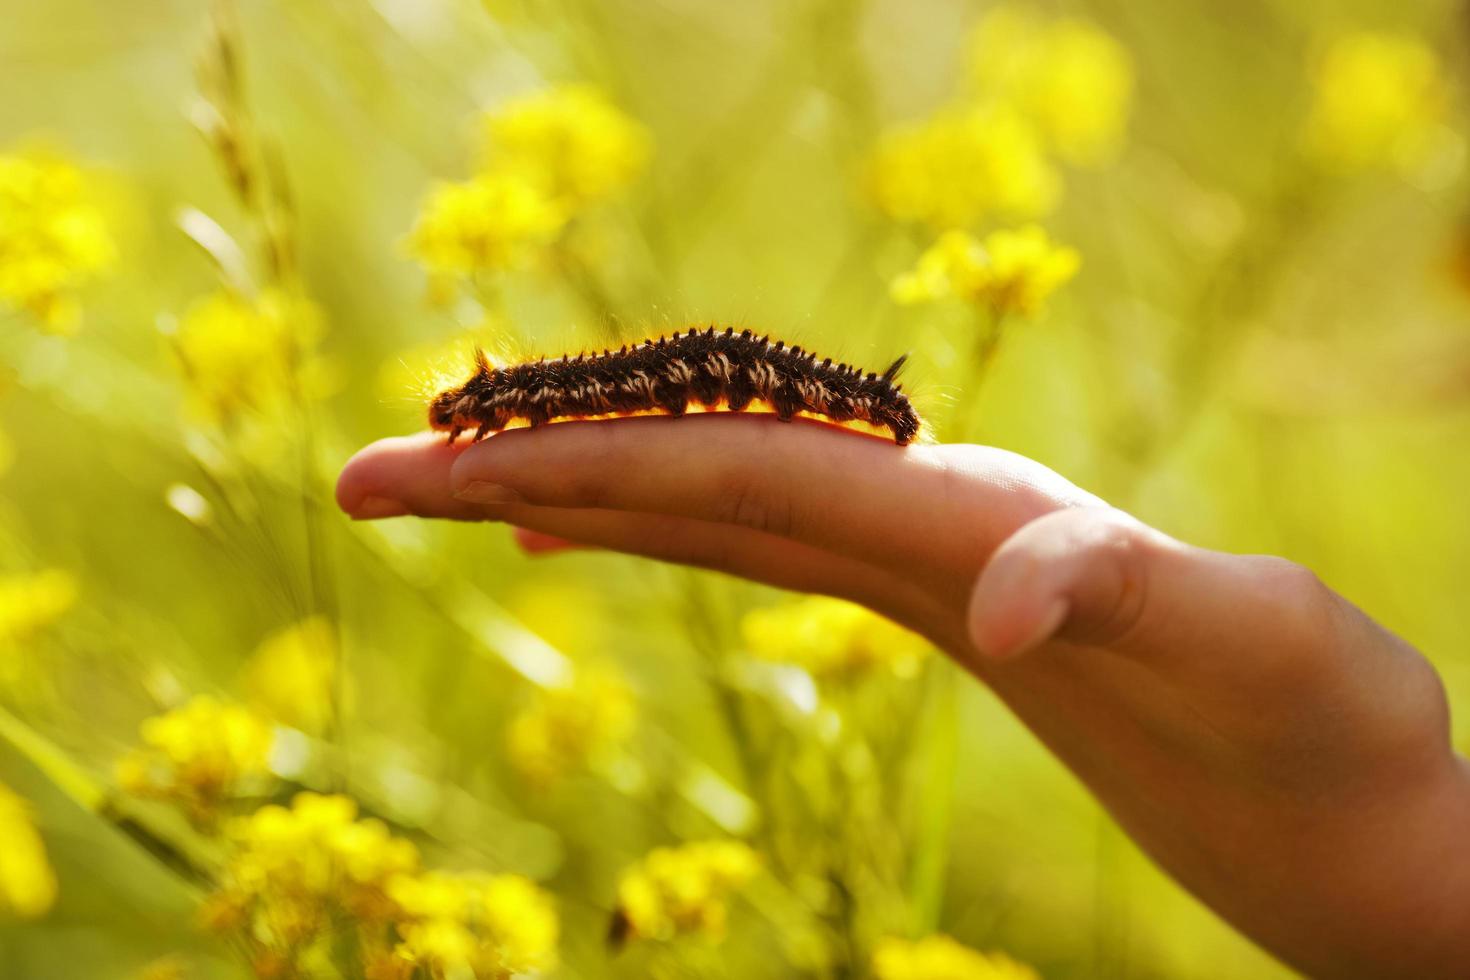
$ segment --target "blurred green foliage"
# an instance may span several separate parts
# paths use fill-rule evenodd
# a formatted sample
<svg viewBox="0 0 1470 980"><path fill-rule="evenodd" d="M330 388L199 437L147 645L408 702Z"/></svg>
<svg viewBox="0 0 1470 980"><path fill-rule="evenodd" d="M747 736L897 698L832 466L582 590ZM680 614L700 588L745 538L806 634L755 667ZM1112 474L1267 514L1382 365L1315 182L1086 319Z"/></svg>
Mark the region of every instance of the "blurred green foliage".
<svg viewBox="0 0 1470 980"><path fill-rule="evenodd" d="M874 367L908 350L918 403L942 438L987 441L1033 457L1171 533L1203 545L1296 558L1426 652L1445 675L1465 744L1470 668L1465 643L1470 415L1470 255L1462 170L1467 12L1451 3L1085 1L1000 7L933 0L805 0L783 3L408 0L112 4L7 0L0 9L0 811L0 976L21 978L334 975L393 968L445 976L465 935L479 976L549 964L554 976L868 976L1027 975L949 944L894 945L940 933L1028 964L1044 977L1272 977L1286 974L1156 871L978 683L895 640L874 648L848 609L791 602L763 588L601 553L528 561L499 527L347 524L330 504L335 469L364 441L422 426L425 383L467 369L470 337L510 355L562 352L702 322L739 323ZM250 917L318 852L356 869L350 890L313 885L329 941L293 965ZM563 119L583 142L557 143Z"/></svg>

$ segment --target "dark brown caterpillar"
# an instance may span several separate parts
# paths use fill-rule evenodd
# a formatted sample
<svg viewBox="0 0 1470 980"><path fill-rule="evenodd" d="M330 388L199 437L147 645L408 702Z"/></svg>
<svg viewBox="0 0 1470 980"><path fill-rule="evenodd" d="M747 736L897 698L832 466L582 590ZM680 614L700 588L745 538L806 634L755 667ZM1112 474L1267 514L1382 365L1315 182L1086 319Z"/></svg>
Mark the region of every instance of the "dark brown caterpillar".
<svg viewBox="0 0 1470 980"><path fill-rule="evenodd" d="M695 329L613 351L531 362L500 368L493 367L481 351L476 351L476 373L462 385L439 393L431 402L428 419L433 429L448 432L451 445L464 431L473 430L475 440L517 424L536 426L559 419L615 417L645 414L683 415L695 411L768 411L783 421L804 417L890 434L898 445L907 445L918 433L922 423L895 380L907 357L900 357L883 374L869 373L746 331Z"/></svg>

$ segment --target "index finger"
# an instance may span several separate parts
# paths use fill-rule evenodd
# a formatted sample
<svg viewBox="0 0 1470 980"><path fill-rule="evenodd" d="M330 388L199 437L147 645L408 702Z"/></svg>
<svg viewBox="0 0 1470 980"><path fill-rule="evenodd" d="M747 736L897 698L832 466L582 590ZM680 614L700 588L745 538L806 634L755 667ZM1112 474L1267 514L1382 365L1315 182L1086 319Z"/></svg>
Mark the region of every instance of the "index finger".
<svg viewBox="0 0 1470 980"><path fill-rule="evenodd" d="M806 422L782 423L771 416L726 414L568 422L498 434L462 452L451 469L450 487L460 500L497 503L516 498L537 506L620 510L673 515L752 528L899 571L959 578L954 590L965 596L981 563L1011 532L1040 514L1092 498L1043 466L1005 451L975 446L898 446L877 438Z"/></svg>

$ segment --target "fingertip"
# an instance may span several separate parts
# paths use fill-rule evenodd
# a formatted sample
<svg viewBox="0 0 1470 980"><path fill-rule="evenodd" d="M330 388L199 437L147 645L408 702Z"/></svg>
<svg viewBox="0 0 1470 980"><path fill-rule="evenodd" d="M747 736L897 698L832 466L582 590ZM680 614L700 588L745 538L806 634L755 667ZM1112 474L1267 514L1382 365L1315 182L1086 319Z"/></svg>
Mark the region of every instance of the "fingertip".
<svg viewBox="0 0 1470 980"><path fill-rule="evenodd" d="M349 459L342 470L338 475L334 489L334 500L341 511L350 515L364 496L357 484L357 479L353 467L353 460Z"/></svg>
<svg viewBox="0 0 1470 980"><path fill-rule="evenodd" d="M449 499L444 487L450 465L462 447L448 445L442 434L428 432L414 435L380 439L359 450L345 463L334 488L335 501L345 514L359 520L399 516L413 513L428 516L466 517L463 507Z"/></svg>
<svg viewBox="0 0 1470 980"><path fill-rule="evenodd" d="M365 521L407 516L412 512L403 502L391 498L375 496L365 496L346 512L354 521Z"/></svg>
<svg viewBox="0 0 1470 980"><path fill-rule="evenodd" d="M1034 650L1055 636L1065 622L1070 610L1070 602L1062 595L986 594L988 590L978 589L971 605L968 624L970 640L979 654L989 660L1000 661L1014 659Z"/></svg>
<svg viewBox="0 0 1470 980"><path fill-rule="evenodd" d="M1006 657L1018 657L1030 652L1054 637L1065 622L1070 610L1070 603L1066 598L1058 596L1051 599L1042 607L1039 615L1031 617L1029 621L1029 629L1018 629L1017 634L1021 639L1000 655Z"/></svg>
<svg viewBox="0 0 1470 980"><path fill-rule="evenodd" d="M374 481L373 477L379 457L387 440L379 440L357 451L344 464L337 478L334 490L335 501L340 509L349 515L356 515L367 498L372 495Z"/></svg>
<svg viewBox="0 0 1470 980"><path fill-rule="evenodd" d="M1041 643L1044 627L1053 615L1060 594L1046 585L1049 566L1032 548L1030 538L1023 529L1002 545L982 570L974 585L968 610L968 631L974 648L987 660L1005 660Z"/></svg>
<svg viewBox="0 0 1470 980"><path fill-rule="evenodd" d="M585 547L565 538L516 526L513 530L513 538L522 551L535 556L552 554Z"/></svg>

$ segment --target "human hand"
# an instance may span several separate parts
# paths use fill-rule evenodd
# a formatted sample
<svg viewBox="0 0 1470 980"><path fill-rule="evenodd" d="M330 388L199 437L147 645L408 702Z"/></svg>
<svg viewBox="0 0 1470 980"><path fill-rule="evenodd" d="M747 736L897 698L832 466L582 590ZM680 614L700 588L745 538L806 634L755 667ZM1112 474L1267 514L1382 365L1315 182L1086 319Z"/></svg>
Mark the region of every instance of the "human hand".
<svg viewBox="0 0 1470 980"><path fill-rule="evenodd" d="M1221 554L1184 545L1111 508L1037 463L997 449L965 445L896 447L881 440L758 416L715 415L562 423L450 448L435 434L380 441L354 456L338 481L338 502L353 517L417 516L505 521L535 550L562 540L710 568L795 590L830 594L862 603L928 637L988 685L1081 778L1140 845L1189 889L1252 937L1301 969L1332 976L1460 976L1470 959L1470 778L1450 746L1445 701L1438 678L1425 660L1296 565L1279 559Z"/></svg>

